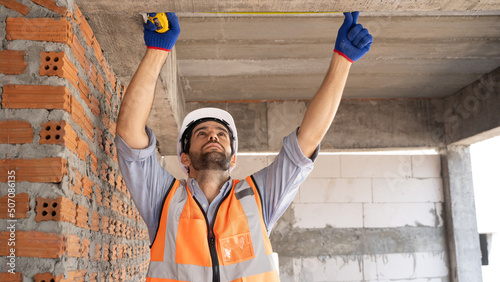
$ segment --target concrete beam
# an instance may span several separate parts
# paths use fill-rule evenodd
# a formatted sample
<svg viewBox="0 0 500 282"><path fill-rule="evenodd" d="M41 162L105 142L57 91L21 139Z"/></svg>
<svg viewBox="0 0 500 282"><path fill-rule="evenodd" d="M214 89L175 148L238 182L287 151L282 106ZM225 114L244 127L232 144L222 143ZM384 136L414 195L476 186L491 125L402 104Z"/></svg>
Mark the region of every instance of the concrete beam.
<svg viewBox="0 0 500 282"><path fill-rule="evenodd" d="M342 13L311 15L279 15L265 16L253 15L248 16L236 14L229 17L223 16L211 17L210 14L205 15L184 13L179 15L179 21L182 29L179 39L179 43L192 41L203 42L219 42L242 41L257 43L262 42L271 42L275 44L292 43L333 43L344 18ZM425 14L416 16L395 14L385 15L372 15L363 13L360 17L364 26L368 27L374 38L374 47L376 42L383 42L388 40L403 41L427 40L427 42L442 42L446 40L459 38L476 39L493 39L498 37L500 24L498 21L499 15L484 15L479 18L474 13L461 15L431 15Z"/></svg>
<svg viewBox="0 0 500 282"><path fill-rule="evenodd" d="M448 146L446 151L442 153L443 176L445 205L446 226L448 235L447 240L449 245L450 275L451 281L482 281L481 262L481 255L479 243L479 234L477 228L477 224L471 166L469 146L454 146Z"/></svg>
<svg viewBox="0 0 500 282"><path fill-rule="evenodd" d="M321 145L322 151L365 150L371 150L401 148L438 148L444 146L444 140L443 125L441 115L443 102L439 99L415 99L411 100L343 100L333 124L327 133ZM299 126L306 109L308 102L295 101L291 102L243 103L186 103L188 111L202 107L211 106L225 109L233 115L238 129L240 152L254 152L279 151L282 138L287 135Z"/></svg>
<svg viewBox="0 0 500 282"><path fill-rule="evenodd" d="M480 140L470 139L469 138L484 132L493 132L497 134L500 129L500 119L498 115L500 111L500 67L493 71L449 98L445 98L444 118L446 133L446 141L448 144L457 143L469 145Z"/></svg>
<svg viewBox="0 0 500 282"><path fill-rule="evenodd" d="M273 230L270 237L274 250L282 257L306 257L340 255L341 256L352 256L368 254L381 254L415 252L433 252L446 251L445 228L423 227L383 228L333 228L329 227L320 229L319 228L309 229L291 228L287 226L282 228L286 224L290 224L289 220L293 221L293 217L286 213L293 213L293 207L283 215L278 224Z"/></svg>
<svg viewBox="0 0 500 282"><path fill-rule="evenodd" d="M431 0L415 2L411 0L393 1L373 1L365 2L337 1L332 6L332 2L327 0L320 0L312 2L304 1L268 1L264 2L256 0L242 1L229 1L225 0L211 1L199 1L189 0L173 1L169 0L149 1L135 1L131 0L121 1L119 5L112 1L82 0L77 3L85 12L114 11L118 9L127 12L162 11L193 12L272 12L313 12L336 11L350 11L354 10L367 11L460 11L495 10L500 10L500 2L493 0L488 0L484 1L476 0L441 1L437 0Z"/></svg>
<svg viewBox="0 0 500 282"><path fill-rule="evenodd" d="M196 102L201 101L212 101L275 100L309 100L314 96L324 78L328 66L327 62L321 73L305 73L301 75L296 74L274 75L266 76L262 75L212 76L182 76L183 88L186 101ZM480 77L481 73L459 74L450 74L434 75L427 73L409 75L401 74L357 73L353 70L348 79L343 97L356 99L360 98L371 99L394 98L417 98L444 97L452 95L463 88L464 83L472 83ZM241 71L245 73L252 72L252 67ZM357 65L358 69L363 67Z"/></svg>

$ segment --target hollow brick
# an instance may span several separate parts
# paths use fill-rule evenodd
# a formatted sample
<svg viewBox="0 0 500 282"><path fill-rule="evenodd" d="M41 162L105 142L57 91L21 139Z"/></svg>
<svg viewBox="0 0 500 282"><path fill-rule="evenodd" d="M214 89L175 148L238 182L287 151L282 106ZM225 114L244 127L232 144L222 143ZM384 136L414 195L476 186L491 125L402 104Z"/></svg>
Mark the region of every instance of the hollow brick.
<svg viewBox="0 0 500 282"><path fill-rule="evenodd" d="M72 257L81 257L81 253L80 251L81 247L80 242L80 238L76 235L68 235L66 241L66 248L67 256Z"/></svg>
<svg viewBox="0 0 500 282"><path fill-rule="evenodd" d="M111 202L111 209L115 211L119 211L118 210L119 201L116 195L112 195Z"/></svg>
<svg viewBox="0 0 500 282"><path fill-rule="evenodd" d="M81 174L78 170L74 169L73 168L74 175L70 184L71 188L76 194L81 195L82 193L83 182L83 178Z"/></svg>
<svg viewBox="0 0 500 282"><path fill-rule="evenodd" d="M112 208L111 207L110 195L108 191L104 190L103 193L104 194L103 197L103 206L108 208Z"/></svg>
<svg viewBox="0 0 500 282"><path fill-rule="evenodd" d="M30 123L25 121L11 120L5 121L0 121L0 143L7 144L14 144L33 143L33 129Z"/></svg>
<svg viewBox="0 0 500 282"><path fill-rule="evenodd" d="M109 250L109 244L104 244L103 251L103 261L109 261L109 257L110 259L109 255L110 251Z"/></svg>
<svg viewBox="0 0 500 282"><path fill-rule="evenodd" d="M108 165L106 163L102 162L101 163L101 169L99 173L101 174L99 175L102 180L107 182L108 178Z"/></svg>
<svg viewBox="0 0 500 282"><path fill-rule="evenodd" d="M113 120L109 120L108 125L109 132L110 132L113 137L115 137L116 131L116 124Z"/></svg>
<svg viewBox="0 0 500 282"><path fill-rule="evenodd" d="M115 244L114 243L111 247L112 249L110 250L111 254L111 260L116 260L117 258L117 253L118 253L117 249L117 245Z"/></svg>
<svg viewBox="0 0 500 282"><path fill-rule="evenodd" d="M81 205L77 205L76 210L76 223L75 225L79 227L88 229L88 209L85 207Z"/></svg>
<svg viewBox="0 0 500 282"><path fill-rule="evenodd" d="M126 237L127 232L128 228L128 226L123 222L122 221L121 233L121 237Z"/></svg>
<svg viewBox="0 0 500 282"><path fill-rule="evenodd" d="M91 94L90 96L89 94L89 108L90 108L92 113L97 117L100 117L101 113L100 106L100 102L98 98Z"/></svg>
<svg viewBox="0 0 500 282"><path fill-rule="evenodd" d="M94 189L96 197L96 202L97 202L99 206L102 206L103 205L102 198L102 193L101 193L102 191L97 184L96 184Z"/></svg>
<svg viewBox="0 0 500 282"><path fill-rule="evenodd" d="M103 134L102 130L98 127L96 127L96 137L98 146L104 151L103 138Z"/></svg>
<svg viewBox="0 0 500 282"><path fill-rule="evenodd" d="M85 280L85 275L87 271L85 270L76 270L72 271L68 271L68 279L64 281L79 282L84 282Z"/></svg>
<svg viewBox="0 0 500 282"><path fill-rule="evenodd" d="M58 157L53 158L33 159L4 159L0 160L0 182L8 182L8 171L15 170L16 180L18 182L26 181L31 182L52 182L57 183L62 181L63 175L67 174L67 162L65 159Z"/></svg>
<svg viewBox="0 0 500 282"><path fill-rule="evenodd" d="M88 259L89 258L90 248L90 240L88 238L84 238L81 243L81 248L80 253L81 251L81 257Z"/></svg>
<svg viewBox="0 0 500 282"><path fill-rule="evenodd" d="M100 218L99 214L95 211L92 211L91 224L90 230L91 229L93 231L99 231L99 224Z"/></svg>
<svg viewBox="0 0 500 282"><path fill-rule="evenodd" d="M77 209L76 205L71 200L61 196L54 199L37 197L36 202L36 209L35 207L36 215L35 220L38 222L43 221L47 221L51 220L68 222L74 224L76 221Z"/></svg>
<svg viewBox="0 0 500 282"><path fill-rule="evenodd" d="M23 280L23 278L22 273L18 272L11 273L9 272L3 272L1 273L0 274L0 281L9 282L22 282ZM1 0L0 2L1 4Z"/></svg>
<svg viewBox="0 0 500 282"><path fill-rule="evenodd" d="M17 1L11 0L0 0L0 4L4 5L5 7L15 11L25 16L30 12L30 8L22 4Z"/></svg>
<svg viewBox="0 0 500 282"><path fill-rule="evenodd" d="M106 102L108 106L108 107L111 111L112 105L111 107L112 97L112 93L110 91L106 90L105 94L106 92L105 98L106 96Z"/></svg>
<svg viewBox="0 0 500 282"><path fill-rule="evenodd" d="M99 92L100 93L104 94L105 92L105 81L101 74L99 73L97 73L96 76L96 81L95 86Z"/></svg>
<svg viewBox="0 0 500 282"><path fill-rule="evenodd" d="M78 25L80 24L81 20L83 17L83 15L77 4L75 2L74 7L75 9L73 15L74 22Z"/></svg>
<svg viewBox="0 0 500 282"><path fill-rule="evenodd" d="M91 140L93 140L94 130L94 126L90 119L89 118L85 113L84 109L80 103L75 99L71 99L71 118L83 129L85 133L89 138Z"/></svg>
<svg viewBox="0 0 500 282"><path fill-rule="evenodd" d="M101 48L100 45L94 36L92 39L92 44L91 46L97 59L97 61L101 63L103 61L105 61L105 59Z"/></svg>
<svg viewBox="0 0 500 282"><path fill-rule="evenodd" d="M88 68L90 65L91 64L89 60L85 55L86 52L85 49L78 40L76 35L75 37L74 35L72 45L72 50L76 58L79 62L81 66L84 70L88 69Z"/></svg>
<svg viewBox="0 0 500 282"><path fill-rule="evenodd" d="M107 61L107 60L103 59L100 63L103 70L107 79L110 83L111 84L111 88L116 91L116 86L117 82L116 78L113 73Z"/></svg>
<svg viewBox="0 0 500 282"><path fill-rule="evenodd" d="M11 75L21 74L25 72L27 64L24 59L25 55L25 51L6 50L2 50L0 53L0 73Z"/></svg>
<svg viewBox="0 0 500 282"><path fill-rule="evenodd" d="M123 201L121 202L120 215L125 216L127 216L128 210L128 205L124 202Z"/></svg>
<svg viewBox="0 0 500 282"><path fill-rule="evenodd" d="M79 89L78 80L78 73L77 69L71 62L67 57L64 52L46 52L42 51L40 54L40 70L39 72L41 76L56 76L67 79L75 88Z"/></svg>
<svg viewBox="0 0 500 282"><path fill-rule="evenodd" d="M70 149L72 152L77 153L77 134L66 121L62 120L63 121L50 121L46 123L41 124L40 139L39 144L56 144L63 145Z"/></svg>
<svg viewBox="0 0 500 282"><path fill-rule="evenodd" d="M90 104L89 95L91 91L87 84L85 82L82 78L83 77L79 77L78 80L78 88L80 93L80 97L82 98L89 108L90 108Z"/></svg>
<svg viewBox="0 0 500 282"><path fill-rule="evenodd" d="M112 140L111 140L107 137L105 137L104 144L105 150L104 150L107 155L111 157L113 157L113 146L114 144Z"/></svg>
<svg viewBox="0 0 500 282"><path fill-rule="evenodd" d="M37 282L49 282L47 281L54 282L58 282L63 281L64 277L63 278L63 274L58 275L60 276L55 276L55 275L49 272L45 272L47 273L39 273L33 276L34 281Z"/></svg>
<svg viewBox="0 0 500 282"><path fill-rule="evenodd" d="M90 149L88 143L81 139L82 138L77 138L77 154L79 158L85 161L89 153Z"/></svg>
<svg viewBox="0 0 500 282"><path fill-rule="evenodd" d="M122 183L122 179L123 179L121 175L118 172L116 175L116 189L121 192L123 193L124 191L121 189L123 188Z"/></svg>
<svg viewBox="0 0 500 282"><path fill-rule="evenodd" d="M97 278L98 274L97 272L92 272L94 273L89 273L88 276L89 282L97 282Z"/></svg>
<svg viewBox="0 0 500 282"><path fill-rule="evenodd" d="M108 229L109 234L114 235L115 235L116 225L117 224L116 220L115 220L111 218L107 221L109 222Z"/></svg>
<svg viewBox="0 0 500 282"><path fill-rule="evenodd" d="M7 195L0 197L0 218L27 218L29 209L29 195L26 193L18 193L20 194L15 194L15 196L11 198ZM9 205L13 199L15 202L15 213L9 213Z"/></svg>
<svg viewBox="0 0 500 282"><path fill-rule="evenodd" d="M103 233L108 233L109 223L109 217L107 216L102 216L101 223L101 229Z"/></svg>
<svg viewBox="0 0 500 282"><path fill-rule="evenodd" d="M108 183L112 186L114 187L116 185L115 182L115 173L114 171L110 171L108 177Z"/></svg>
<svg viewBox="0 0 500 282"><path fill-rule="evenodd" d="M97 68L91 63L87 65L86 64L85 72L89 78L90 82L94 85L95 88L97 88L98 72Z"/></svg>
<svg viewBox="0 0 500 282"><path fill-rule="evenodd" d="M89 47L91 47L93 42L94 36L93 32L90 26L84 16L83 16L80 11L79 13L75 14L75 17L78 17L78 25L82 33L84 39Z"/></svg>
<svg viewBox="0 0 500 282"><path fill-rule="evenodd" d="M116 224L115 233L117 236L121 236L122 234L123 223L119 220L116 220Z"/></svg>
<svg viewBox="0 0 500 282"><path fill-rule="evenodd" d="M94 252L93 261L101 261L101 258L102 254L101 249L102 245L98 243L95 245Z"/></svg>
<svg viewBox="0 0 500 282"><path fill-rule="evenodd" d="M13 18L10 17L6 19L6 39L11 40L24 39L22 40L44 41L71 44L73 35L70 22L64 18L59 19L47 18L21 18L23 17Z"/></svg>
<svg viewBox="0 0 500 282"><path fill-rule="evenodd" d="M27 257L50 258L59 258L64 254L65 244L63 237L57 234L34 231L16 231L15 235L16 245L16 257ZM6 242L11 234L8 230L5 232L0 232L0 242ZM8 248L1 247L0 250L0 256L8 256Z"/></svg>
<svg viewBox="0 0 500 282"><path fill-rule="evenodd" d="M98 161L97 157L93 151L89 151L91 159L91 168L95 175L98 175Z"/></svg>
<svg viewBox="0 0 500 282"><path fill-rule="evenodd" d="M57 6L57 4L52 0L33 0L31 1L50 10L59 14L63 16L68 12L66 8L64 7Z"/></svg>
<svg viewBox="0 0 500 282"><path fill-rule="evenodd" d="M71 113L71 95L69 91L66 87L62 86L38 85L5 85L3 88L2 107L7 108L13 108L20 109L24 108L47 109L61 109Z"/></svg>
<svg viewBox="0 0 500 282"><path fill-rule="evenodd" d="M93 191L92 187L94 186L94 182L90 180L87 176L84 176L82 181L83 183L83 195L89 198L90 200L92 192Z"/></svg>
<svg viewBox="0 0 500 282"><path fill-rule="evenodd" d="M124 208L123 206L124 204L122 200L119 200L118 205L118 210L119 214L123 216L124 214Z"/></svg>
<svg viewBox="0 0 500 282"><path fill-rule="evenodd" d="M122 267L120 271L121 271L120 281L124 281L126 280L127 276L126 268L124 267Z"/></svg>

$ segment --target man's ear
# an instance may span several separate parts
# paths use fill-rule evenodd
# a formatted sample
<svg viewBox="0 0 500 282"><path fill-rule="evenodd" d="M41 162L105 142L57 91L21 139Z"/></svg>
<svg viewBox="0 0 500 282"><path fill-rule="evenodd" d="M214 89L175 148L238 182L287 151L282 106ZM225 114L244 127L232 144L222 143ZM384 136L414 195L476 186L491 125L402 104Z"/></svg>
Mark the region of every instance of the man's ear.
<svg viewBox="0 0 500 282"><path fill-rule="evenodd" d="M184 167L189 167L190 163L190 159L188 155L184 153L181 153L181 161L182 165L186 166Z"/></svg>
<svg viewBox="0 0 500 282"><path fill-rule="evenodd" d="M233 155L231 156L230 167L234 168L236 166L236 162L237 158L236 155Z"/></svg>

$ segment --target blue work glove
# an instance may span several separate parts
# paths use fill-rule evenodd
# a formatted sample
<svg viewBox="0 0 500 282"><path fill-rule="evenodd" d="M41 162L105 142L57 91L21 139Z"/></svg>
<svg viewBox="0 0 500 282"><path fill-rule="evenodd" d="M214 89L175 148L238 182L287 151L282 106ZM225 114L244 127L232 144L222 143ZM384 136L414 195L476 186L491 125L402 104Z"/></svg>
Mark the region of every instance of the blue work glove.
<svg viewBox="0 0 500 282"><path fill-rule="evenodd" d="M157 26L149 20L144 26L144 37L145 43L148 48L154 49L158 49L163 50L168 52L172 49L175 44L180 33L180 29L178 19L175 13L166 13L167 18L169 22L169 30L163 33L156 32ZM157 13L150 13L149 15L154 17Z"/></svg>
<svg viewBox="0 0 500 282"><path fill-rule="evenodd" d="M348 59L351 63L359 59L367 53L372 43L373 39L372 35L369 34L368 30L361 25L356 23L360 12L353 12L351 13L344 13L345 18L343 23L338 32L334 52L336 52Z"/></svg>

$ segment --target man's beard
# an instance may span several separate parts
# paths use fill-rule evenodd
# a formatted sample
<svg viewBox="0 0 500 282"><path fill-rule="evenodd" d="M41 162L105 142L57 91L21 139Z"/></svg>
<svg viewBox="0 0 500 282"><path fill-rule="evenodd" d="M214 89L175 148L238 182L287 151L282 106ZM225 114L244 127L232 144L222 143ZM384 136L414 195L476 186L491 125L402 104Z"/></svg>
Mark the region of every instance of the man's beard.
<svg viewBox="0 0 500 282"><path fill-rule="evenodd" d="M227 152L221 144L216 141L211 141L202 146L202 151L203 148L211 143L215 143L219 144L223 151L221 152L215 151L203 153L199 152L191 152L189 155L193 168L199 171L204 170L223 170L221 171L229 170L230 166L231 158L231 154Z"/></svg>

